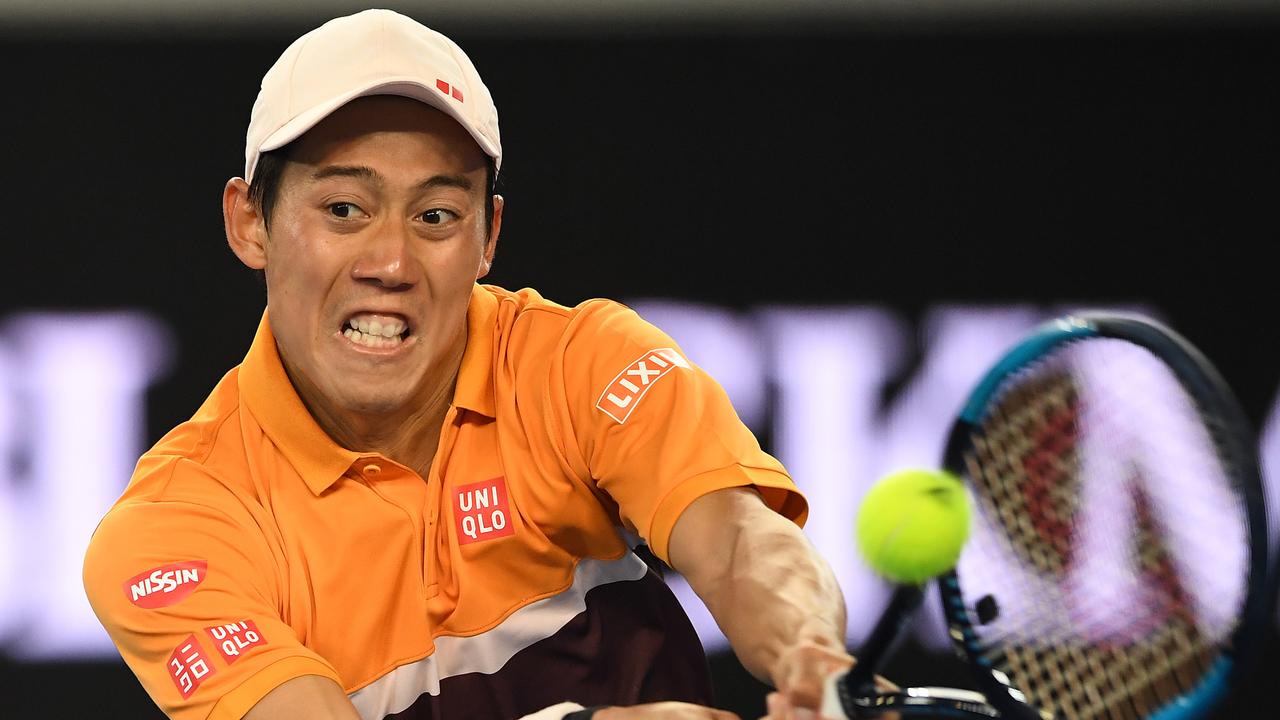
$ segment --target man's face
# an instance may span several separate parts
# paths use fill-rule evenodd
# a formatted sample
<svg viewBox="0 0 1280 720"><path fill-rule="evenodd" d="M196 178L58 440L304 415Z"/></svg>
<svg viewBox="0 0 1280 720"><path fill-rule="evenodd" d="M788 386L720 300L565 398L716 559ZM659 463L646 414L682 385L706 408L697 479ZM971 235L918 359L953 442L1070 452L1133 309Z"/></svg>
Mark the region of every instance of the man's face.
<svg viewBox="0 0 1280 720"><path fill-rule="evenodd" d="M497 207L492 238L486 236L486 158L469 134L445 114L416 101L397 97L379 96L359 99L344 106L296 141L283 176L266 246L266 276L270 324L289 375L312 410L339 415L408 415L451 382L466 339L466 311L473 282L488 273L502 208Z"/></svg>

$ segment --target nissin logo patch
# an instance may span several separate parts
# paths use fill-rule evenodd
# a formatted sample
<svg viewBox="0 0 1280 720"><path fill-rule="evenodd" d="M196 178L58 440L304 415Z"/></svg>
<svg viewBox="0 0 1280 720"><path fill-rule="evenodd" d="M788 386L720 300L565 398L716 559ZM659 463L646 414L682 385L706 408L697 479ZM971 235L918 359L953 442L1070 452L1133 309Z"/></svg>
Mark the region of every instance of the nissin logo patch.
<svg viewBox="0 0 1280 720"><path fill-rule="evenodd" d="M601 395L597 403L599 409L619 423L624 423L640 401L656 381L675 368L690 368L689 363L672 348L659 348L647 352L618 374Z"/></svg>
<svg viewBox="0 0 1280 720"><path fill-rule="evenodd" d="M133 604L139 607L150 609L168 606L178 602L190 595L205 578L207 570L207 561L199 560L168 564L143 573L125 582L122 589Z"/></svg>

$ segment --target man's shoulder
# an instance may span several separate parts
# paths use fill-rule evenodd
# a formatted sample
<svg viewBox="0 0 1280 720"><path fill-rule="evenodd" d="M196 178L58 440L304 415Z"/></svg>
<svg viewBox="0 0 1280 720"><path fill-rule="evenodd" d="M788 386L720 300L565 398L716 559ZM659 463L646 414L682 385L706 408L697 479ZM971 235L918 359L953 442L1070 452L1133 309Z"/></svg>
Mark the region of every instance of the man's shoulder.
<svg viewBox="0 0 1280 720"><path fill-rule="evenodd" d="M499 309L496 320L504 331L518 329L524 333L560 336L566 333L584 330L591 326L633 322L642 323L638 315L623 302L611 298L593 297L568 305L546 298L536 290L528 287L515 291L485 284L483 288L497 300Z"/></svg>
<svg viewBox="0 0 1280 720"><path fill-rule="evenodd" d="M238 367L226 374L191 418L177 425L157 441L138 461L129 484L120 502L176 501L187 502L214 499L235 493L234 478L242 473L228 472L228 466L246 457L240 421L243 412L238 387Z"/></svg>

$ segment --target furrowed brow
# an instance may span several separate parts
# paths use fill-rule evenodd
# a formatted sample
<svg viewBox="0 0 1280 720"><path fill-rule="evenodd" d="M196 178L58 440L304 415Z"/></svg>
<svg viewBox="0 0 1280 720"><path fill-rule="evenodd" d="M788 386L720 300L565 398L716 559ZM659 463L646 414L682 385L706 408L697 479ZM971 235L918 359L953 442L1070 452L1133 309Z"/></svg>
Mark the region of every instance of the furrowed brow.
<svg viewBox="0 0 1280 720"><path fill-rule="evenodd" d="M331 165L316 170L311 176L312 182L318 182L329 178L342 177L363 180L378 185L383 184L383 178L374 170L366 166L353 166Z"/></svg>
<svg viewBox="0 0 1280 720"><path fill-rule="evenodd" d="M438 174L418 184L419 190L428 190L443 187L451 187L460 189L466 191L472 190L474 186L470 179L462 175L448 175Z"/></svg>

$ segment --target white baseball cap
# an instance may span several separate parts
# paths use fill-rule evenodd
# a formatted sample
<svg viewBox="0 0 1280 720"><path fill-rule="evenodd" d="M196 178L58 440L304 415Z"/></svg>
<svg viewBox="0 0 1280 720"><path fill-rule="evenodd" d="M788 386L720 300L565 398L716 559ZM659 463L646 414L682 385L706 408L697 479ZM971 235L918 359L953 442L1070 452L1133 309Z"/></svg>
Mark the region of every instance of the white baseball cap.
<svg viewBox="0 0 1280 720"><path fill-rule="evenodd" d="M295 40L264 75L252 112L246 139L245 179L251 181L261 153L280 148L296 139L333 112L355 98L372 95L396 95L418 100L446 113L470 133L483 151L495 160L495 168L501 167L501 148L497 110L474 65L458 45L445 36L401 14L386 9L371 9L329 21Z"/></svg>

